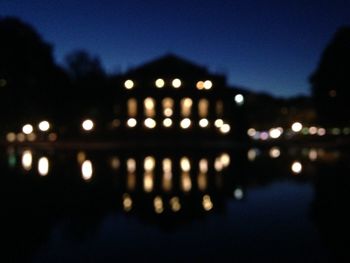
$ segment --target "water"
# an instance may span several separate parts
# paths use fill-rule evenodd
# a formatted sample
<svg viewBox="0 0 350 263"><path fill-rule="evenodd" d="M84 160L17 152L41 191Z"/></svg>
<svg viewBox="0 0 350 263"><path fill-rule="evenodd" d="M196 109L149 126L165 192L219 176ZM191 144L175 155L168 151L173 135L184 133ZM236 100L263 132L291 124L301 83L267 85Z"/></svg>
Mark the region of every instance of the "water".
<svg viewBox="0 0 350 263"><path fill-rule="evenodd" d="M107 151L99 150L49 149L12 147L1 149L1 174L2 218L4 222L1 228L2 249L1 262L64 262L177 261L286 262L335 262L350 259L347 254L349 241L349 217L346 212L349 206L349 154L343 151L305 148L239 149L186 149L182 150L158 149L138 149ZM294 162L300 163L301 171L291 169Z"/></svg>

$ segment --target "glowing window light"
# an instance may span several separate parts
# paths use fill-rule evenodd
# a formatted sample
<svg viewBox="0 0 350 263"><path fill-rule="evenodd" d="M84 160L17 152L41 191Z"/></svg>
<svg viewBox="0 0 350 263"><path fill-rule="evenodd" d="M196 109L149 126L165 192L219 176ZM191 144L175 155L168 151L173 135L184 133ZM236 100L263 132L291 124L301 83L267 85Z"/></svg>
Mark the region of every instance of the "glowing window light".
<svg viewBox="0 0 350 263"><path fill-rule="evenodd" d="M56 133L50 133L48 136L49 141L53 142L57 140L58 137Z"/></svg>
<svg viewBox="0 0 350 263"><path fill-rule="evenodd" d="M164 172L168 172L170 173L172 169L172 162L170 158L165 158L162 163L163 169Z"/></svg>
<svg viewBox="0 0 350 263"><path fill-rule="evenodd" d="M92 162L89 160L85 160L82 165L81 168L82 176L85 181L87 181L91 179L93 174L93 169Z"/></svg>
<svg viewBox="0 0 350 263"><path fill-rule="evenodd" d="M9 143L10 142L14 142L16 139L16 134L12 132L8 133L7 132L6 139Z"/></svg>
<svg viewBox="0 0 350 263"><path fill-rule="evenodd" d="M300 122L294 122L291 127L292 131L295 132L300 132L302 130L303 126Z"/></svg>
<svg viewBox="0 0 350 263"><path fill-rule="evenodd" d="M209 123L208 119L204 118L202 119L200 119L199 124L199 126L203 128L208 127Z"/></svg>
<svg viewBox="0 0 350 263"><path fill-rule="evenodd" d="M172 81L172 86L175 88L179 88L181 85L182 84L180 79L177 78Z"/></svg>
<svg viewBox="0 0 350 263"><path fill-rule="evenodd" d="M326 134L326 130L323 128L318 128L317 133L319 136L324 136Z"/></svg>
<svg viewBox="0 0 350 263"><path fill-rule="evenodd" d="M145 118L144 124L146 127L152 129L156 127L156 122L155 120L151 118L147 118L146 120Z"/></svg>
<svg viewBox="0 0 350 263"><path fill-rule="evenodd" d="M293 162L293 163L291 167L292 172L296 174L297 174L301 173L302 169L302 164L300 162L297 161Z"/></svg>
<svg viewBox="0 0 350 263"><path fill-rule="evenodd" d="M221 172L222 171L224 167L222 162L221 159L222 158L216 158L214 163L214 167L217 172Z"/></svg>
<svg viewBox="0 0 350 263"><path fill-rule="evenodd" d="M217 116L222 116L224 111L224 106L223 101L220 100L216 102L216 112Z"/></svg>
<svg viewBox="0 0 350 263"><path fill-rule="evenodd" d="M154 184L153 173L147 172L145 172L144 175L143 181L143 185L144 191L148 193L152 192Z"/></svg>
<svg viewBox="0 0 350 263"><path fill-rule="evenodd" d="M163 167L163 172L164 172L163 174L162 187L165 192L167 192L171 190L172 186L172 176L171 167L170 170L164 170L164 166ZM164 165L164 161L163 164Z"/></svg>
<svg viewBox="0 0 350 263"><path fill-rule="evenodd" d="M192 100L193 99L187 98L183 98L180 103L181 105L181 114L183 117L187 117L190 116L191 112L191 108L193 103Z"/></svg>
<svg viewBox="0 0 350 263"><path fill-rule="evenodd" d="M172 98L167 97L162 100L163 112L164 116L169 117L171 117L173 115L173 111L174 101Z"/></svg>
<svg viewBox="0 0 350 263"><path fill-rule="evenodd" d="M186 157L182 157L180 161L180 166L182 171L187 172L189 172L191 168L190 160Z"/></svg>
<svg viewBox="0 0 350 263"><path fill-rule="evenodd" d="M269 137L269 133L265 131L262 131L260 134L260 139L264 141L268 139Z"/></svg>
<svg viewBox="0 0 350 263"><path fill-rule="evenodd" d="M181 120L180 125L182 129L188 129L191 125L191 120L188 118L184 118L186 119Z"/></svg>
<svg viewBox="0 0 350 263"><path fill-rule="evenodd" d="M226 167L230 165L230 155L226 153L224 153L220 156L220 160L223 166Z"/></svg>
<svg viewBox="0 0 350 263"><path fill-rule="evenodd" d="M127 159L126 163L127 167L127 171L130 173L134 173L136 170L136 163L135 159L131 158L130 158L128 159Z"/></svg>
<svg viewBox="0 0 350 263"><path fill-rule="evenodd" d="M38 162L38 171L41 176L46 176L48 174L49 170L49 161L47 157L41 157Z"/></svg>
<svg viewBox="0 0 350 263"><path fill-rule="evenodd" d="M134 118L129 118L127 121L127 126L131 128L135 127L137 124L137 120Z"/></svg>
<svg viewBox="0 0 350 263"><path fill-rule="evenodd" d="M120 166L120 159L117 157L112 157L110 161L111 168L115 170L118 170Z"/></svg>
<svg viewBox="0 0 350 263"><path fill-rule="evenodd" d="M311 161L315 161L318 157L318 153L316 149L310 149L308 156Z"/></svg>
<svg viewBox="0 0 350 263"><path fill-rule="evenodd" d="M154 170L156 164L155 159L153 156L147 156L144 160L144 170L148 172L150 172Z"/></svg>
<svg viewBox="0 0 350 263"><path fill-rule="evenodd" d="M254 161L258 155L259 153L257 149L251 148L253 149L249 149L247 153L247 157L249 161Z"/></svg>
<svg viewBox="0 0 350 263"><path fill-rule="evenodd" d="M269 154L271 158L277 158L279 157L281 153L279 148L277 147L273 147L269 150Z"/></svg>
<svg viewBox="0 0 350 263"><path fill-rule="evenodd" d="M133 202L130 196L128 196L130 195L126 193L124 194L123 195L123 205L124 211L128 212L132 209L133 203Z"/></svg>
<svg viewBox="0 0 350 263"><path fill-rule="evenodd" d="M25 150L22 155L22 160L21 158L22 165L24 169L24 170L28 171L31 170L32 166L33 159L32 152L29 150Z"/></svg>
<svg viewBox="0 0 350 263"><path fill-rule="evenodd" d="M136 185L136 174L134 173L127 173L127 179L126 177L127 183L126 181L126 186L129 191L133 191L135 189Z"/></svg>
<svg viewBox="0 0 350 263"><path fill-rule="evenodd" d="M224 121L221 119L217 119L217 121L216 119L214 123L215 127L220 128L224 125Z"/></svg>
<svg viewBox="0 0 350 263"><path fill-rule="evenodd" d="M127 108L129 118L130 117L136 117L137 115L137 100L135 98L132 98L128 99L127 104Z"/></svg>
<svg viewBox="0 0 350 263"><path fill-rule="evenodd" d="M313 135L317 134L317 127L313 126L311 126L308 131L309 131L309 134Z"/></svg>
<svg viewBox="0 0 350 263"><path fill-rule="evenodd" d="M49 130L50 128L50 123L47 121L41 121L38 126L39 130L45 132Z"/></svg>
<svg viewBox="0 0 350 263"><path fill-rule="evenodd" d="M82 127L85 131L90 131L94 128L94 124L92 120L88 119L84 121L83 120Z"/></svg>
<svg viewBox="0 0 350 263"><path fill-rule="evenodd" d="M204 210L209 211L213 208L213 204L209 195L204 195L202 201L202 205L204 209Z"/></svg>
<svg viewBox="0 0 350 263"><path fill-rule="evenodd" d="M33 132L33 126L29 124L27 124L23 126L22 131L23 133L27 135Z"/></svg>
<svg viewBox="0 0 350 263"><path fill-rule="evenodd" d="M164 80L160 78L156 80L155 83L156 87L159 88L163 88L165 84Z"/></svg>
<svg viewBox="0 0 350 263"><path fill-rule="evenodd" d="M190 174L187 172L183 172L181 175L181 190L182 188L183 192L187 192L191 191L192 185Z"/></svg>
<svg viewBox="0 0 350 263"><path fill-rule="evenodd" d="M204 89L208 90L212 88L212 82L209 80L207 80L205 81L203 87L204 85Z"/></svg>
<svg viewBox="0 0 350 263"><path fill-rule="evenodd" d="M208 183L207 178L207 174L205 173L200 172L198 175L197 179L198 189L201 191L205 191L207 189Z"/></svg>
<svg viewBox="0 0 350 263"><path fill-rule="evenodd" d="M20 142L24 142L26 137L24 133L18 133L16 136L17 141Z"/></svg>
<svg viewBox="0 0 350 263"><path fill-rule="evenodd" d="M256 130L253 128L249 128L247 131L247 135L251 137L254 137L256 133Z"/></svg>
<svg viewBox="0 0 350 263"><path fill-rule="evenodd" d="M170 204L171 210L175 212L176 212L180 211L181 207L180 199L177 197L172 197L169 202Z"/></svg>
<svg viewBox="0 0 350 263"><path fill-rule="evenodd" d="M132 89L134 86L134 82L131 80L129 79L124 82L124 87L127 89Z"/></svg>
<svg viewBox="0 0 350 263"><path fill-rule="evenodd" d="M167 118L163 120L163 126L166 127L171 127L173 123L171 119L169 118Z"/></svg>
<svg viewBox="0 0 350 263"><path fill-rule="evenodd" d="M77 160L79 164L81 164L86 160L86 156L85 152L79 151L81 152L78 152L77 156Z"/></svg>
<svg viewBox="0 0 350 263"><path fill-rule="evenodd" d="M209 104L209 103L207 99L200 99L198 103L198 109L199 117L202 118L206 118L208 114Z"/></svg>
<svg viewBox="0 0 350 263"><path fill-rule="evenodd" d="M31 133L27 135L27 140L31 142L35 141L36 139L36 134L35 133Z"/></svg>
<svg viewBox="0 0 350 263"><path fill-rule="evenodd" d="M150 117L156 116L155 115L155 100L153 98L149 97L144 100L144 110L145 116Z"/></svg>
<svg viewBox="0 0 350 263"><path fill-rule="evenodd" d="M208 171L208 160L206 159L201 159L199 162L199 169L201 173L207 173Z"/></svg>
<svg viewBox="0 0 350 263"><path fill-rule="evenodd" d="M238 94L236 95L235 95L234 99L236 104L239 106L243 105L244 103L244 96L242 94Z"/></svg>
<svg viewBox="0 0 350 263"><path fill-rule="evenodd" d="M197 89L200 90L204 89L204 82L202 81L198 81L196 84Z"/></svg>
<svg viewBox="0 0 350 263"><path fill-rule="evenodd" d="M282 134L282 133L281 129L275 128L273 128L269 130L269 136L274 139L275 139L279 138Z"/></svg>
<svg viewBox="0 0 350 263"><path fill-rule="evenodd" d="M220 128L220 132L224 134L225 134L229 133L231 129L230 125L225 123L226 124L223 124Z"/></svg>
<svg viewBox="0 0 350 263"><path fill-rule="evenodd" d="M236 188L233 193L234 197L238 200L241 200L244 196L243 190L240 188Z"/></svg>
<svg viewBox="0 0 350 263"><path fill-rule="evenodd" d="M156 196L154 199L153 203L155 211L155 212L159 214L163 212L164 210L163 205L163 201L161 197L160 196Z"/></svg>

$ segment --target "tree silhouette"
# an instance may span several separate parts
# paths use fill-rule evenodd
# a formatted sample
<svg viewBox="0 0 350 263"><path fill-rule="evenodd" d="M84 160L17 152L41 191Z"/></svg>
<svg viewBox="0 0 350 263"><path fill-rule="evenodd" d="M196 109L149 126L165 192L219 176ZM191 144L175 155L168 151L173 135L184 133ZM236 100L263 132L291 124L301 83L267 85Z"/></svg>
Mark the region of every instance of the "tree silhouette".
<svg viewBox="0 0 350 263"><path fill-rule="evenodd" d="M317 70L313 73L310 79L312 86L312 92L319 119L322 124L327 126L336 125L344 126L350 124L350 59L350 27L342 27L337 32L332 40L323 53Z"/></svg>

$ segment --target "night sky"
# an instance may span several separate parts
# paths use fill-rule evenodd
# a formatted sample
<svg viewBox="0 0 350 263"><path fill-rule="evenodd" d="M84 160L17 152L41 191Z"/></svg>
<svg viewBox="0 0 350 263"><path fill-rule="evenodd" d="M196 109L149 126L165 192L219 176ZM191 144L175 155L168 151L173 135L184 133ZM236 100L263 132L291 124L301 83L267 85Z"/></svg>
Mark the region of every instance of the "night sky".
<svg viewBox="0 0 350 263"><path fill-rule="evenodd" d="M308 77L315 70L321 54L339 26L350 24L350 0L338 1L307 0L283 1L278 0L258 1L210 0L194 1L128 0L124 1L110 0L61 1L57 0L0 0L0 16L15 16L32 25L42 35L43 39L54 46L54 55L58 63L62 63L67 53L77 49L84 49L99 57L107 71L113 73L126 70L170 52L181 56L208 67L211 71L226 74L230 84L243 86L255 91L263 91L278 96L286 97L309 93Z"/></svg>

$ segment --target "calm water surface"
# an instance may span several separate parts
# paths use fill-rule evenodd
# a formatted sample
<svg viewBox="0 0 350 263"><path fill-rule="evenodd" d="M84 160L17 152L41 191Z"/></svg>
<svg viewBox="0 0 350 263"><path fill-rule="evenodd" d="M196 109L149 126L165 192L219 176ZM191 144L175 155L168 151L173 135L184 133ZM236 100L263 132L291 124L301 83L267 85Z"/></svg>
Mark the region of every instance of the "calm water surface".
<svg viewBox="0 0 350 263"><path fill-rule="evenodd" d="M156 149L103 151L93 150L45 150L33 148L11 147L1 149L2 213L2 262L107 262L130 261L186 261L273 262L349 262L349 196L349 154L343 151L303 148L281 148L222 150L207 149L167 150Z"/></svg>

